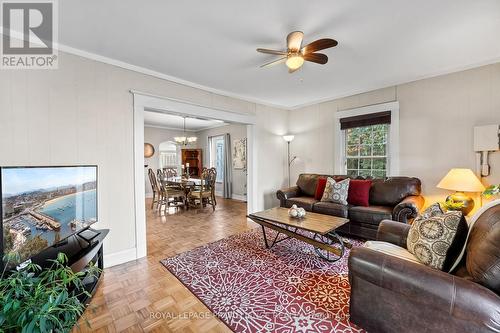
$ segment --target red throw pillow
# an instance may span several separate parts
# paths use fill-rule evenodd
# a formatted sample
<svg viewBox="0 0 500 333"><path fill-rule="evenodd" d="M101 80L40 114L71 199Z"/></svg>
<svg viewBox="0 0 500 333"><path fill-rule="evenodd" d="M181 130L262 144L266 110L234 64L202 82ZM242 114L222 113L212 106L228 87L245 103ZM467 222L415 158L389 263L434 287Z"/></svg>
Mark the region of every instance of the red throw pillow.
<svg viewBox="0 0 500 333"><path fill-rule="evenodd" d="M366 207L369 206L369 196L370 188L372 184L372 180L359 180L351 179L349 185L348 192L348 196L347 200L349 204L357 206L362 206Z"/></svg>
<svg viewBox="0 0 500 333"><path fill-rule="evenodd" d="M317 200L321 200L324 191L326 186L327 180L327 179L323 177L319 177L318 180L316 189L315 194L315 199Z"/></svg>

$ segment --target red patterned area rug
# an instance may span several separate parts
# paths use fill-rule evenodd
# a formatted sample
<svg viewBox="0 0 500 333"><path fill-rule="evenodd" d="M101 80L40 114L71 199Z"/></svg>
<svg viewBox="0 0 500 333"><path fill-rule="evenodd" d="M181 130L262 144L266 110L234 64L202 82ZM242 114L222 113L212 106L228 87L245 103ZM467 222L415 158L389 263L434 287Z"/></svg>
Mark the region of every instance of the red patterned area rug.
<svg viewBox="0 0 500 333"><path fill-rule="evenodd" d="M264 248L261 229L256 230L233 236L160 261L171 272L188 288L218 317L235 332L276 332L285 333L300 332L304 333L323 332L363 332L360 328L349 321L349 301L350 289L347 264L348 249L343 258L334 263L330 263L318 257L310 245L294 239L289 239L277 244L270 250ZM353 246L361 246L363 242L351 239Z"/></svg>

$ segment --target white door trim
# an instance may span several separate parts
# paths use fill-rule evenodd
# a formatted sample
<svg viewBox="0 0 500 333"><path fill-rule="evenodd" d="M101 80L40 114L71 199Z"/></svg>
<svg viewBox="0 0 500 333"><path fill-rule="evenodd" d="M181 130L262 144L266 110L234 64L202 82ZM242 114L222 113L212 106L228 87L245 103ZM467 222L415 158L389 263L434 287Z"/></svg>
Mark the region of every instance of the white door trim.
<svg viewBox="0 0 500 333"><path fill-rule="evenodd" d="M134 195L136 246L136 259L147 256L146 223L145 190L144 161L144 110L153 110L158 112L173 113L186 116L204 117L221 120L233 123L243 124L247 126L248 175L247 176L248 200L247 208L248 212L253 212L253 208L257 201L256 193L257 175L257 171L255 158L254 131L254 127L256 123L256 116L237 113L184 101L133 90L129 91L133 94L134 124Z"/></svg>

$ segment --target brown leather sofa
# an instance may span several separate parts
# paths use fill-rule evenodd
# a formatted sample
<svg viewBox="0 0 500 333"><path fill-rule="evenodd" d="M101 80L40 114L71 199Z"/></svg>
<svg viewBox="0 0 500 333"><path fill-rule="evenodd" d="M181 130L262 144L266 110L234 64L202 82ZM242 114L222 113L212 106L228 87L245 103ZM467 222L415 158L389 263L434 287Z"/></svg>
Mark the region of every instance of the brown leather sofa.
<svg viewBox="0 0 500 333"><path fill-rule="evenodd" d="M417 215L424 203L424 199L421 195L421 183L419 179L410 177L392 177L384 179L373 179L369 198L370 206L366 207L339 204L319 201L314 198L319 177L332 177L338 181L348 177L344 175L338 175L334 176L314 174L300 174L295 186L277 191L277 196L280 201L280 206L289 208L294 204L308 211L348 218L350 222L336 230L342 233L368 239L376 239L378 226L382 220L388 219L406 223Z"/></svg>
<svg viewBox="0 0 500 333"><path fill-rule="evenodd" d="M431 268L427 266L363 247L352 249L348 262L351 289L350 304L350 320L370 332L448 332L500 332L500 203L485 210L477 219L470 231L464 256L457 268L450 274ZM406 248L406 240L410 226L392 221L382 221L378 231L378 240L388 242Z"/></svg>

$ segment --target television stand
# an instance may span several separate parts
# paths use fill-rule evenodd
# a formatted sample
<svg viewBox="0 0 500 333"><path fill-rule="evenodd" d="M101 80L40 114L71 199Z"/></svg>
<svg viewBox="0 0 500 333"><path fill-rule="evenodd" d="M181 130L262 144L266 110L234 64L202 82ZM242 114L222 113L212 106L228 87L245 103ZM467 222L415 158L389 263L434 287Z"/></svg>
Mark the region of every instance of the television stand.
<svg viewBox="0 0 500 333"><path fill-rule="evenodd" d="M49 268L52 264L51 260L56 259L58 254L62 252L67 256L68 260L67 265L75 272L85 272L91 263L102 270L103 268L103 241L109 232L109 229L100 229L98 230L89 228L83 231L88 230L96 235L89 240L75 234L60 242L48 248L31 258L32 262L39 265L43 268ZM93 295L101 278L102 273L95 277L88 275L83 275L82 280L84 285L84 289L91 295ZM83 294L80 300L83 304L87 304L90 298Z"/></svg>

